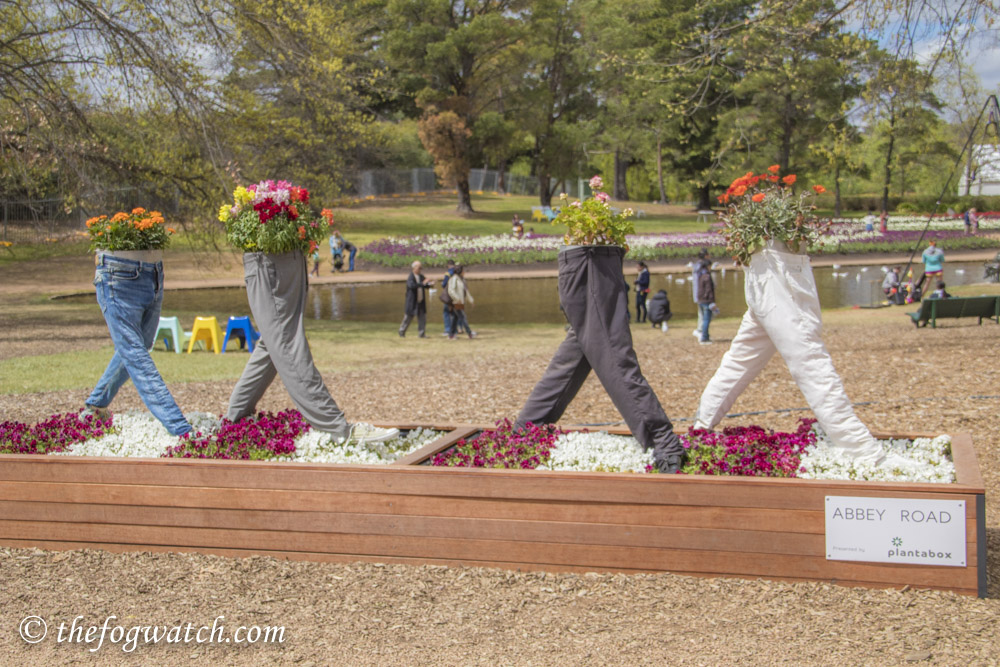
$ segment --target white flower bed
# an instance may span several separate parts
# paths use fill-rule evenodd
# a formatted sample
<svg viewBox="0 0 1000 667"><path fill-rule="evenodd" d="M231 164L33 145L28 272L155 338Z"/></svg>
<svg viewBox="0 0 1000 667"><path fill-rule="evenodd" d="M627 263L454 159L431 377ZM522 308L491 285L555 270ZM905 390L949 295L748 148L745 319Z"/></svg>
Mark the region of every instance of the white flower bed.
<svg viewBox="0 0 1000 667"><path fill-rule="evenodd" d="M634 437L614 435L602 432L585 433L573 432L558 436L551 453L548 466L539 466L539 469L614 472L645 472L653 462L652 453L643 449Z"/></svg>
<svg viewBox="0 0 1000 667"><path fill-rule="evenodd" d="M801 460L804 471L799 473L798 477L808 479L840 479L874 481L895 481L945 483L955 483L955 465L950 458L951 438L947 435L940 435L935 438L900 439L878 440L887 452L886 460L877 466L855 462L841 449L834 446L822 431L817 430L817 443L808 448Z"/></svg>
<svg viewBox="0 0 1000 667"><path fill-rule="evenodd" d="M312 430L295 440L296 451L292 457L280 460L295 462L311 462L345 464L363 464L368 465L389 464L415 451L440 437L443 432L420 428L410 431L386 442L352 443L345 446L331 444L330 434Z"/></svg>
<svg viewBox="0 0 1000 667"><path fill-rule="evenodd" d="M887 217L887 228L891 231L918 231L923 229L927 223L928 215L898 215ZM953 231L965 231L964 218L960 215L953 217L938 215L931 220L930 230ZM1000 217L987 217L979 215L979 230L991 230L1000 229ZM865 224L864 218L833 218L832 222L836 225L845 225L864 230ZM874 224L876 230L880 227L877 218Z"/></svg>
<svg viewBox="0 0 1000 667"><path fill-rule="evenodd" d="M296 450L293 456L273 459L279 461L378 465L391 463L440 437L442 432L426 429L415 429L386 442L357 444L353 443L346 446L331 445L329 435L312 429L295 440ZM161 423L148 412L115 413L112 430L99 438L93 438L73 446L65 452L52 452L52 455L75 456L100 456L157 458L163 456L167 449L179 443L178 437L171 435ZM210 433L218 429L219 418L208 413L194 412L185 415L195 432Z"/></svg>

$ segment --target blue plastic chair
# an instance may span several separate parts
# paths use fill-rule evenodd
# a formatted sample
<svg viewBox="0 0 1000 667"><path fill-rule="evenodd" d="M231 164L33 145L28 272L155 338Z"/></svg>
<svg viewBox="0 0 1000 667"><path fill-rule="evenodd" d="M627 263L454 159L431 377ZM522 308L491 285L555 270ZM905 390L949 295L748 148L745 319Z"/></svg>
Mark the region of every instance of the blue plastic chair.
<svg viewBox="0 0 1000 667"><path fill-rule="evenodd" d="M254 344L260 337L260 335L253 327L248 316L230 317L228 320L224 341L222 345L222 352L226 352L226 347L232 334L240 340L240 348L248 347L251 354L254 350Z"/></svg>

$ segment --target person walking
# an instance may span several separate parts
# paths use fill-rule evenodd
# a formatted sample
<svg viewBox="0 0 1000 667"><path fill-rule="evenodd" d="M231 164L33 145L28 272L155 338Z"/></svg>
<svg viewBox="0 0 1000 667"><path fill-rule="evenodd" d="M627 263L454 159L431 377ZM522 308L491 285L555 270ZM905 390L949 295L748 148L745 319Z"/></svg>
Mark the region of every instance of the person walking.
<svg viewBox="0 0 1000 667"><path fill-rule="evenodd" d="M450 301L447 290L447 286L450 279L454 274L456 265L453 259L448 259L446 263L447 268L446 272L441 281L441 287L440 298L444 305L443 310L444 336L449 336L451 329L451 323L454 316L454 309Z"/></svg>
<svg viewBox="0 0 1000 667"><path fill-rule="evenodd" d="M693 301L695 305L698 317L696 327L692 333L696 337L701 338L703 323L702 312L699 306L698 284L697 277L701 269L701 264L703 260L707 259L708 253L707 248L702 248L697 255L697 259L691 264L692 270L692 274L691 278Z"/></svg>
<svg viewBox="0 0 1000 667"><path fill-rule="evenodd" d="M416 315L418 323L418 334L420 338L426 338L426 316L427 290L434 285L434 281L426 279L421 272L422 266L420 261L414 261L411 265L411 272L407 277L404 316L398 332L400 337L404 337L409 325Z"/></svg>
<svg viewBox="0 0 1000 667"><path fill-rule="evenodd" d="M464 266L456 265L454 275L449 279L447 288L454 311L449 332L449 339L454 340L458 331L464 330L470 339L475 337L468 323L465 311L467 307L474 305L474 300L468 290L464 276Z"/></svg>
<svg viewBox="0 0 1000 667"><path fill-rule="evenodd" d="M342 239L344 251L348 253L348 272L353 272L355 269L355 257L357 253L357 247L345 238L341 237Z"/></svg>
<svg viewBox="0 0 1000 667"><path fill-rule="evenodd" d="M319 277L320 253L319 253L318 245L312 252L309 257L313 264L310 274Z"/></svg>
<svg viewBox="0 0 1000 667"><path fill-rule="evenodd" d="M642 261L638 261L638 275L634 283L636 295L635 297L636 313L636 323L645 323L648 313L646 305L646 301L649 292L650 278L650 274L647 265Z"/></svg>
<svg viewBox="0 0 1000 667"><path fill-rule="evenodd" d="M698 302L700 317L702 324L700 339L700 344L705 345L711 344L709 333L709 327L713 313L713 307L715 303L714 282L711 275L711 263L707 258L701 261L701 269L697 276Z"/></svg>
<svg viewBox="0 0 1000 667"><path fill-rule="evenodd" d="M247 297L252 314L260 332L260 338L231 394L226 417L234 423L254 413L258 402L278 374L294 404L314 429L330 434L332 442L341 444L351 441L385 441L398 435L398 429L379 428L366 424L351 424L331 396L313 359L304 329L304 316L307 293L306 261L302 251L298 249L282 253L245 252L243 256Z"/></svg>

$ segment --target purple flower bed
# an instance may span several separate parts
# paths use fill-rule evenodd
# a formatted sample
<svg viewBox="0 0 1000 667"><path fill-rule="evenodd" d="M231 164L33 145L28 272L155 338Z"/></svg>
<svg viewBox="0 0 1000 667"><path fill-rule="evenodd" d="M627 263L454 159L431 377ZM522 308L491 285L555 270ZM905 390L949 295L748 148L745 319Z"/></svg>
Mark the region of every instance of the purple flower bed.
<svg viewBox="0 0 1000 667"><path fill-rule="evenodd" d="M562 431L554 426L537 426L529 422L523 430L514 431L512 422L508 419L497 421L495 430L485 430L471 440L461 439L451 448L434 456L430 464L436 466L534 469L548 461L552 447Z"/></svg>
<svg viewBox="0 0 1000 667"><path fill-rule="evenodd" d="M796 477L800 469L801 457L807 448L817 440L811 428L816 419L801 419L795 433L774 432L758 426L730 427L718 432L692 429L682 441L687 452L687 460L681 472L692 474L785 477Z"/></svg>
<svg viewBox="0 0 1000 667"><path fill-rule="evenodd" d="M205 436L201 432L180 436L180 444L168 449L163 457L244 460L260 460L292 455L295 451L295 438L311 429L296 409L275 413L262 412L234 423L224 418L217 432Z"/></svg>
<svg viewBox="0 0 1000 667"><path fill-rule="evenodd" d="M8 421L0 422L0 453L13 454L44 454L64 451L74 444L80 443L92 438L103 436L112 426L112 417L103 420L92 415L82 416L73 412L60 415L54 415L41 422L30 426L24 422Z"/></svg>

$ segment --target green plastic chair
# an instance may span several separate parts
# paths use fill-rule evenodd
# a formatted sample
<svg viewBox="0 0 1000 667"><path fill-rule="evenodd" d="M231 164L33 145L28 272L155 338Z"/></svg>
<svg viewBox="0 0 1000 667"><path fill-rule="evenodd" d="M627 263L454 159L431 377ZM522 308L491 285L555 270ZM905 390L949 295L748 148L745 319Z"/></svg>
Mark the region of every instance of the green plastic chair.
<svg viewBox="0 0 1000 667"><path fill-rule="evenodd" d="M168 351L172 349L175 353L180 354L184 346L186 346L191 337L191 332L186 332L183 330L178 317L161 317L159 319L159 324L154 339L154 343L162 337L165 346Z"/></svg>

